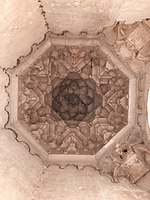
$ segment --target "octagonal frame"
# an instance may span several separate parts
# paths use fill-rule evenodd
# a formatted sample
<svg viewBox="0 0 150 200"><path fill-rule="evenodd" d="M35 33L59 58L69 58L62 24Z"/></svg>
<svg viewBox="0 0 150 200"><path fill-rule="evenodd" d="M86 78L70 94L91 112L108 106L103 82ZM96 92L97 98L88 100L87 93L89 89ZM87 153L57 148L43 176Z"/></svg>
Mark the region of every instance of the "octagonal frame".
<svg viewBox="0 0 150 200"><path fill-rule="evenodd" d="M60 164L61 166L69 164L73 164L79 166L91 165L97 167L97 163L107 151L110 145L114 144L116 139L119 139L127 136L130 131L136 126L136 92L134 93L137 89L137 78L131 69L118 58L113 51L112 47L111 47L104 43L101 43L101 40L96 38L88 39L75 39L53 38L48 38L31 54L25 59L23 63L19 64L16 68L9 70L10 80L10 85L8 90L10 97L9 105L8 110L10 114L10 118L7 127L12 129L18 134L18 139L27 143L30 147L32 152L39 155L43 160L46 165L51 164ZM110 60L128 77L129 81L129 95L128 102L129 106L128 111L128 124L121 130L103 147L94 155L75 155L53 154L48 154L33 138L30 134L21 124L18 120L18 78L21 73L28 68L45 52L52 46L50 45L83 46L88 46L99 47L100 51L101 51L107 56L108 60Z"/></svg>

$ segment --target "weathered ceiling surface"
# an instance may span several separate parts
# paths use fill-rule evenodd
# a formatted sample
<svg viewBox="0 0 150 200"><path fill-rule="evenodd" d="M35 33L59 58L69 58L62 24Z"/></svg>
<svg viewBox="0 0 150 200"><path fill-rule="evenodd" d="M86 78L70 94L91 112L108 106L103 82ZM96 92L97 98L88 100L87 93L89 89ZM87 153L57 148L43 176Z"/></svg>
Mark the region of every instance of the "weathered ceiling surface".
<svg viewBox="0 0 150 200"><path fill-rule="evenodd" d="M132 23L136 21L140 21L150 17L150 1L148 0L139 0L98 0L71 0L32 0L21 1L15 0L4 0L0 2L1 11L0 14L0 39L1 43L0 48L0 67L11 67L15 65L17 60L20 56L24 56L29 53L33 44L41 42L44 37L44 34L49 31L59 34L63 32L63 31L67 31L78 34L81 32L85 31L91 34L96 34L102 31L103 28L113 25L117 21L126 21L126 23Z"/></svg>
<svg viewBox="0 0 150 200"><path fill-rule="evenodd" d="M94 34L100 31L105 27L111 26L115 21L125 21L128 23L132 23L149 17L150 5L149 1L145 1L144 4L141 0L139 1L131 0L133 1L125 0L111 0L113 1L107 0L92 0L92 2L88 0L76 0L72 1L68 0L60 0L62 1L54 0L53 1L47 0L39 0L39 1L43 7L42 7L45 12L45 16L50 28L50 30L56 33L60 33L67 30L73 33L78 33L83 31L87 31L89 33Z"/></svg>
<svg viewBox="0 0 150 200"><path fill-rule="evenodd" d="M129 80L114 64L107 60L106 56L102 55L101 54L98 47L80 46L51 46L35 63L19 75L19 121L30 129L30 133L45 150L49 153L94 154L101 148L117 133L127 124L128 118L128 90Z"/></svg>
<svg viewBox="0 0 150 200"><path fill-rule="evenodd" d="M29 145L32 152L40 156L43 161L48 165L53 163L63 166L73 164L82 167L86 165L90 165L98 169L100 173L109 176L113 181L117 182L120 177L125 177L133 183L135 183L148 173L150 169L150 160L149 137L147 129L147 108L146 104L149 80L149 74L145 72L148 71L150 62L150 23L149 19L129 25L119 22L112 26L105 29L97 35L92 36L85 32L81 34L72 34L68 32L59 35L49 32L46 36L45 40L35 48L31 54L19 60L18 65L8 71L10 79L10 84L7 90L10 97L8 108L9 118L6 128L13 130L19 139Z"/></svg>

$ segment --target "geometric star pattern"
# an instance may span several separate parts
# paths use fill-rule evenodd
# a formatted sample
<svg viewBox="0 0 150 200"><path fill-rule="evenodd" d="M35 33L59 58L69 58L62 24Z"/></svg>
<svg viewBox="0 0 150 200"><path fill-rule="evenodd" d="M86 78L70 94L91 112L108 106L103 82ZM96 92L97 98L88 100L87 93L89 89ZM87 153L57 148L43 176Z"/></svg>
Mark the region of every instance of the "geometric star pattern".
<svg viewBox="0 0 150 200"><path fill-rule="evenodd" d="M95 154L117 134L128 122L128 102L129 80L103 53L101 53L98 47L59 46L53 45L36 61L26 70L22 71L19 77L18 117L20 122L30 133L37 143L41 145L46 152L50 154L83 154L88 155Z"/></svg>

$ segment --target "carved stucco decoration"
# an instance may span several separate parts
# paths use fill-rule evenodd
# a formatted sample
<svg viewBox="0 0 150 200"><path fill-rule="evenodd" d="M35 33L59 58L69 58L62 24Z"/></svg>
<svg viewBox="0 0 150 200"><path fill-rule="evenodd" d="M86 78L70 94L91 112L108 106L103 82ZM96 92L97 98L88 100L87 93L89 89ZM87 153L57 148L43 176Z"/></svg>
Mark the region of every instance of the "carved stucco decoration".
<svg viewBox="0 0 150 200"><path fill-rule="evenodd" d="M147 88L146 84L148 77L145 72L149 64L149 36L150 30L146 20L131 25L127 25L122 22L114 24L114 26L104 29L103 34L99 34L95 37L89 36L84 32L79 35L70 34L69 32L64 32L60 36L49 32L43 42L36 47L32 49L32 53L26 57L17 60L18 65L9 71L10 80L10 84L7 90L10 97L8 108L9 116L9 120L6 127L16 132L18 141L22 141L26 143L30 146L32 152L39 155L43 160L45 165L54 164L58 164L63 167L69 164L74 164L80 167L87 165L95 166L101 174L104 174L110 177L112 181L118 182L121 177L125 177L133 183L138 182L149 171L150 161L149 139L144 139L147 133L146 128L146 104ZM63 82L67 90L73 91L74 86L67 86L66 80L74 80L75 85L85 84L85 96L89 97L91 106L92 116L90 112L84 112L84 116L79 120L72 119L66 120L60 116L61 111L65 111L64 107L56 109L53 105L55 98L62 99L63 93L57 93L57 88L61 89ZM80 92L76 95L72 92L66 95L68 103L80 105ZM99 97L99 104L95 103L95 96ZM75 110L81 111L77 106ZM80 91L80 86L75 89ZM62 105L62 100L57 102ZM84 105L87 108L88 103ZM89 94L92 88L91 94Z"/></svg>
<svg viewBox="0 0 150 200"><path fill-rule="evenodd" d="M99 166L101 170L101 173L106 174L111 177L113 181L118 182L121 177L125 177L133 183L137 183L141 179L149 172L150 168L150 149L149 130L147 120L147 102L148 88L150 87L145 85L149 83L149 77L148 73L149 69L150 54L149 56L150 48L150 30L149 21L148 19L141 22L137 22L133 24L126 24L123 22L119 22L110 27L104 31L104 40L110 45L111 45L116 53L124 63L126 63L134 73L136 77L137 83L136 85L137 89L132 91L136 94L136 106L133 113L136 113L136 123L133 128L127 131L123 138L117 137L112 145L109 146L109 151L107 148L107 152L99 153L97 157L99 161ZM131 104L129 102L129 109L131 108Z"/></svg>
<svg viewBox="0 0 150 200"><path fill-rule="evenodd" d="M107 142L127 124L128 120L128 90L129 80L112 62L107 60L106 57L101 55L97 47L57 46L51 46L46 53L45 53L27 69L19 75L19 99L18 119L23 126L28 128L29 131L32 136L48 153L83 154L94 154L100 150Z"/></svg>
<svg viewBox="0 0 150 200"><path fill-rule="evenodd" d="M76 127L81 121L85 121L89 122L93 120L95 116L95 110L100 106L102 106L102 97L96 93L96 86L95 82L90 79L83 79L79 74L75 73L69 73L65 79L60 82L57 86L53 88L51 93L50 93L46 96L47 102L47 103L57 115L55 118L59 120L58 117L65 121L66 124L72 126Z"/></svg>
<svg viewBox="0 0 150 200"><path fill-rule="evenodd" d="M147 174L150 170L150 144L147 139L146 136L145 132L144 132L137 130L133 130L131 134L131 135L119 144L119 143L115 146L109 155L106 156L101 167L101 173L106 175L110 177L114 182L118 182L121 177L127 178L131 183L136 183Z"/></svg>
<svg viewBox="0 0 150 200"><path fill-rule="evenodd" d="M143 71L146 71L146 66L150 60L150 33L149 20L147 19L148 20L144 20L141 22L136 22L133 24L125 24L125 22L118 22L111 27L108 28L104 30L104 39L109 45L113 46L116 53L122 60L124 60L135 73L141 73L141 75Z"/></svg>
<svg viewBox="0 0 150 200"><path fill-rule="evenodd" d="M63 166L67 164L75 164L79 166L92 165L99 169L99 162L104 155L109 151L109 147L113 145L118 138L124 138L133 128L137 124L136 100L136 96L133 91L137 90L137 78L130 68L120 60L111 47L104 42L103 38L99 34L96 38L88 37L86 33L81 37L73 36L71 33L70 36L62 35L58 36L50 33L42 43L38 45L29 56L21 59L16 67L9 71L10 83L8 90L10 97L9 108L10 118L7 127L16 132L18 140L26 142L30 147L32 152L37 154L43 159L46 164L54 163ZM67 120L59 114L64 112L64 107L54 107L55 98L62 99L63 92L57 93L57 88L61 89L63 82L67 90L73 91L74 86L67 86L66 81L70 80L76 85L84 84L86 88L82 97L88 100L85 106L87 111L91 106L91 112L86 111L82 117L78 120L74 118ZM66 94L68 103L80 105L81 97L80 92L76 95L72 93ZM77 91L83 91L80 87L75 86ZM58 100L58 104L62 104L62 100ZM75 110L81 111L77 106Z"/></svg>

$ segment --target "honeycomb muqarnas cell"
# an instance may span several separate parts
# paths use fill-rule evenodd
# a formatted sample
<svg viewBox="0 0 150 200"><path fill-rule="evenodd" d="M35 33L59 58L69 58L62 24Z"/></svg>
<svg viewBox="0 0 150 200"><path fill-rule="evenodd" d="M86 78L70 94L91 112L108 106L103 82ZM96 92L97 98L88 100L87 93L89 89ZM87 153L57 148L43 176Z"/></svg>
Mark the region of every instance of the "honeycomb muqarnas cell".
<svg viewBox="0 0 150 200"><path fill-rule="evenodd" d="M95 110L98 106L102 105L102 97L98 94L96 92L96 85L93 80L88 79L83 79L79 74L75 73L69 73L62 82L53 89L51 93L46 96L46 100L47 104L51 107L53 111L59 115L61 119L65 121L68 125L76 125L80 122L82 121L86 121L90 122L94 118L95 114Z"/></svg>
<svg viewBox="0 0 150 200"><path fill-rule="evenodd" d="M38 144L49 154L95 154L117 133L127 125L128 121L128 94L129 80L120 70L120 69L110 62L104 54L102 56L98 47L81 47L83 48L66 46L52 46L49 50L42 55L39 59L19 74L18 115L18 120L22 125L31 135Z"/></svg>

